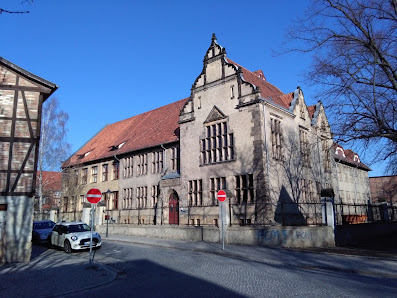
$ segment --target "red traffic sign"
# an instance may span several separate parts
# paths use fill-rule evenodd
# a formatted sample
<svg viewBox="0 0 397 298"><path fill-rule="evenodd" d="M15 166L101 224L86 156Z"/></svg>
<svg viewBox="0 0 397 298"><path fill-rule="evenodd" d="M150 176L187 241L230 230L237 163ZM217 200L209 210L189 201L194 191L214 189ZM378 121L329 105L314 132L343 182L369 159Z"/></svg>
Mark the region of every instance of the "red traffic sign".
<svg viewBox="0 0 397 298"><path fill-rule="evenodd" d="M90 189L87 193L87 199L90 203L94 204L98 203L101 199L102 198L102 194L100 190L93 188L94 189Z"/></svg>
<svg viewBox="0 0 397 298"><path fill-rule="evenodd" d="M226 195L225 191L221 190L219 190L217 194L217 196L218 200L222 202L225 201L226 197Z"/></svg>

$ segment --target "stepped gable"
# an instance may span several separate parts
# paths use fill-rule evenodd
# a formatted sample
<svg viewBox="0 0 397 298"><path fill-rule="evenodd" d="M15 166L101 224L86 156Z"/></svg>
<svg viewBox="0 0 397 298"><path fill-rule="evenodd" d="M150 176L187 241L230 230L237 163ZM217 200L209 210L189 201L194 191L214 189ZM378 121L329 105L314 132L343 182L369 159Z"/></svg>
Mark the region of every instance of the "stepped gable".
<svg viewBox="0 0 397 298"><path fill-rule="evenodd" d="M290 107L284 101L279 98L285 95L280 89L266 81L265 77L263 74L262 70L258 70L254 72L248 70L237 63L226 57L228 63L233 64L238 67L241 68L243 77L245 81L250 83L258 87L260 91L263 98L269 100L274 103L280 106L288 109ZM293 100L291 99L290 103Z"/></svg>
<svg viewBox="0 0 397 298"><path fill-rule="evenodd" d="M107 125L84 145L63 164L63 168L102 159L129 152L168 143L178 140L179 136L177 132L179 127L178 123L180 110L189 98L186 98L181 100L135 116L112 124Z"/></svg>

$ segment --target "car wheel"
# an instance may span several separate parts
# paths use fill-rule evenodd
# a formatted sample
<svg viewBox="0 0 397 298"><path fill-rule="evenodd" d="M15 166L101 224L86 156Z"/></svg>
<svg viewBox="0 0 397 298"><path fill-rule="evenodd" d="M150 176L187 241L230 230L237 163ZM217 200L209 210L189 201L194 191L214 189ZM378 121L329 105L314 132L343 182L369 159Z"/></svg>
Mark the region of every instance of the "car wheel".
<svg viewBox="0 0 397 298"><path fill-rule="evenodd" d="M64 248L65 252L69 254L72 253L72 250L70 242L67 240L64 242Z"/></svg>

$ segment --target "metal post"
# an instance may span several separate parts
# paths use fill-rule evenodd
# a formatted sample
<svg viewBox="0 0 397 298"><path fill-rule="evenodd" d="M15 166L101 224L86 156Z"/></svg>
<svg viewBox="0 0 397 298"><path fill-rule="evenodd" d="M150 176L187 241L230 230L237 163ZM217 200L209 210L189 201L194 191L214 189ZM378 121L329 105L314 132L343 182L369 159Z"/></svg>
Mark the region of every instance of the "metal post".
<svg viewBox="0 0 397 298"><path fill-rule="evenodd" d="M222 242L222 248L224 251L224 225L223 210L223 202L220 202L221 212L221 222L222 230L221 228Z"/></svg>
<svg viewBox="0 0 397 298"><path fill-rule="evenodd" d="M90 204L92 205L91 212L91 225L90 242L90 247L89 262L91 265L92 261L92 243L93 233L94 217L94 204Z"/></svg>
<svg viewBox="0 0 397 298"><path fill-rule="evenodd" d="M106 239L108 236L108 232L109 216L109 206L110 194L111 192L109 188L108 191L106 193L106 197L107 201L106 208L107 212L106 219Z"/></svg>

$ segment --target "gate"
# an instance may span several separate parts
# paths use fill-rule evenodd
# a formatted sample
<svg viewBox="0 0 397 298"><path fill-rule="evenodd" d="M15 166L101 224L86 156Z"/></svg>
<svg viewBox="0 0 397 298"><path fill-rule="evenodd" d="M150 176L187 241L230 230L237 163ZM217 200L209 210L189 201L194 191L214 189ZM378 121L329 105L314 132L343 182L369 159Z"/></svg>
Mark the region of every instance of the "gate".
<svg viewBox="0 0 397 298"><path fill-rule="evenodd" d="M170 196L169 201L169 224L174 224L178 225L179 223L179 199L177 194L176 193L172 193Z"/></svg>

